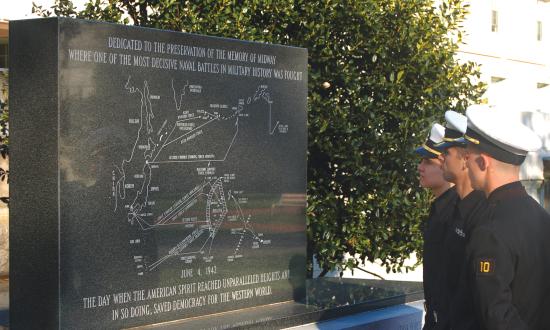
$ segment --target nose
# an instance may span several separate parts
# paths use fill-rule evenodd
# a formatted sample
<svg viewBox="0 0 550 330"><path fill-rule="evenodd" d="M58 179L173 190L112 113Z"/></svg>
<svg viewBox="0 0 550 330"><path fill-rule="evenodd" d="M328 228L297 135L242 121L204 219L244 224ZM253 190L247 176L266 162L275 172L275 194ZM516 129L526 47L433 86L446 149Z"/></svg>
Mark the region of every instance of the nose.
<svg viewBox="0 0 550 330"><path fill-rule="evenodd" d="M422 160L418 163L417 168L417 170L420 174L423 170L423 166L424 160Z"/></svg>

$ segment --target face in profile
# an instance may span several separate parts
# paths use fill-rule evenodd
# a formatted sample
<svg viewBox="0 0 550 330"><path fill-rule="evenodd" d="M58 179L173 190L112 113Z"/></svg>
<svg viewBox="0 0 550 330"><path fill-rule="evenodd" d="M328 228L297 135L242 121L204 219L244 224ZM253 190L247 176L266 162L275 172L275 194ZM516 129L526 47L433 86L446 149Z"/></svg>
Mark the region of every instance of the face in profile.
<svg viewBox="0 0 550 330"><path fill-rule="evenodd" d="M445 180L455 183L461 172L465 170L464 161L464 157L465 153L462 148L456 147L450 147L445 150L442 154L443 163L442 164L443 176Z"/></svg>
<svg viewBox="0 0 550 330"><path fill-rule="evenodd" d="M428 188L435 189L443 186L446 182L443 176L442 164L442 160L437 158L422 158L422 159L417 168L419 174L419 178L420 184L423 188Z"/></svg>

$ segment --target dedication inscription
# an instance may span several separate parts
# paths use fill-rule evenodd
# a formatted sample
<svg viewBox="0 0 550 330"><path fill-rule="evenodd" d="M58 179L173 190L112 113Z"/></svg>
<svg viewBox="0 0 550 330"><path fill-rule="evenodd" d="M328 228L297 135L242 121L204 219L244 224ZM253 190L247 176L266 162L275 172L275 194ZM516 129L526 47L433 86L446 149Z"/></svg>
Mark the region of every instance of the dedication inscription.
<svg viewBox="0 0 550 330"><path fill-rule="evenodd" d="M12 229L12 327L46 324L61 328L117 328L148 324L290 300L300 296L305 272L305 226L307 51L303 49L71 19L57 18L10 22L13 130ZM23 263L24 259L44 263L39 270ZM27 246L31 242L47 246L39 251ZM29 320L30 307L38 317L36 321ZM40 289L42 285L53 285L55 289Z"/></svg>

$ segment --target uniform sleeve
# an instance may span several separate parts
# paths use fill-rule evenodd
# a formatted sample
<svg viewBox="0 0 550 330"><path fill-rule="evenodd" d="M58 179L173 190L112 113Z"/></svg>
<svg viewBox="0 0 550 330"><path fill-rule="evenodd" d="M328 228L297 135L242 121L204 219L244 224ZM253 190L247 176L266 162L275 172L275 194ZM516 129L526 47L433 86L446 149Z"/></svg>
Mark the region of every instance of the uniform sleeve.
<svg viewBox="0 0 550 330"><path fill-rule="evenodd" d="M468 246L468 259L473 287L473 295L476 312L486 329L528 329L527 325L521 318L517 309L513 304L511 284L514 280L515 268L515 256L494 231L485 226L474 231Z"/></svg>

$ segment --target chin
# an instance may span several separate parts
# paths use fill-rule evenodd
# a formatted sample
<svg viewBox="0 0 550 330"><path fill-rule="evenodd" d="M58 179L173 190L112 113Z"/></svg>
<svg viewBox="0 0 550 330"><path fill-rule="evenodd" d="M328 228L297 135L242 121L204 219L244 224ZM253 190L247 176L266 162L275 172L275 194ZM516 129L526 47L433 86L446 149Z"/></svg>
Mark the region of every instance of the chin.
<svg viewBox="0 0 550 330"><path fill-rule="evenodd" d="M480 184L475 182L476 181L471 181L471 185L474 190L478 190L482 191L483 189L481 188L483 188Z"/></svg>
<svg viewBox="0 0 550 330"><path fill-rule="evenodd" d="M422 188L427 188L426 185L425 179L424 181L422 178L419 178L419 183Z"/></svg>
<svg viewBox="0 0 550 330"><path fill-rule="evenodd" d="M450 174L445 173L444 172L443 177L447 182L451 182L455 183L455 176L454 176Z"/></svg>

